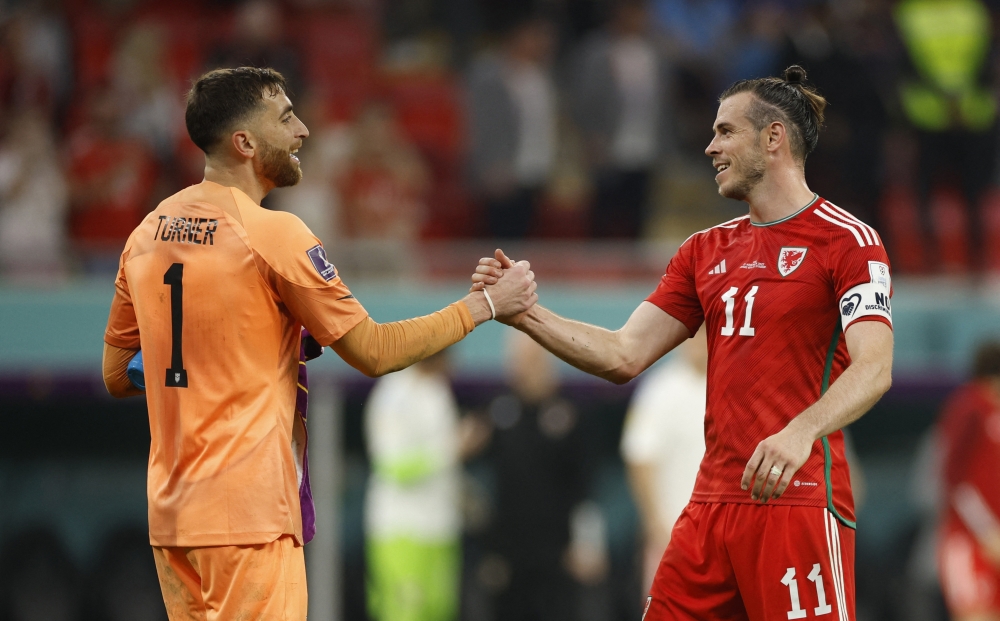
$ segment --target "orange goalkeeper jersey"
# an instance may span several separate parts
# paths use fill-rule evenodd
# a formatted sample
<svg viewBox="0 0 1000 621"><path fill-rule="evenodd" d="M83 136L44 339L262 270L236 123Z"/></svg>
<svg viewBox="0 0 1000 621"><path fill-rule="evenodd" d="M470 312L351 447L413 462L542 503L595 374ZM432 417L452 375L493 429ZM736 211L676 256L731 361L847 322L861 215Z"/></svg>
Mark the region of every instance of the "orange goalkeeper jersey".
<svg viewBox="0 0 1000 621"><path fill-rule="evenodd" d="M151 439L147 486L151 544L158 546L244 545L271 542L287 532L302 540L297 471L292 442L301 325L305 326L322 345L333 343L368 315L342 282L319 241L295 215L264 210L240 190L205 181L164 200L132 233L123 250L105 340L112 346L143 351Z"/></svg>

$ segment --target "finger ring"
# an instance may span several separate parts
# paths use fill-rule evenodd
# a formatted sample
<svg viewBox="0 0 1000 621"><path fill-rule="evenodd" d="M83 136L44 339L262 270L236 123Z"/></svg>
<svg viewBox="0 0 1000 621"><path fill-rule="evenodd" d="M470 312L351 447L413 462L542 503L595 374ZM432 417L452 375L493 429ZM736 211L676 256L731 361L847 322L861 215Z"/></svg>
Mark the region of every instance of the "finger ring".
<svg viewBox="0 0 1000 621"><path fill-rule="evenodd" d="M776 477L780 477L783 471L782 469L775 465L770 468L770 474Z"/></svg>

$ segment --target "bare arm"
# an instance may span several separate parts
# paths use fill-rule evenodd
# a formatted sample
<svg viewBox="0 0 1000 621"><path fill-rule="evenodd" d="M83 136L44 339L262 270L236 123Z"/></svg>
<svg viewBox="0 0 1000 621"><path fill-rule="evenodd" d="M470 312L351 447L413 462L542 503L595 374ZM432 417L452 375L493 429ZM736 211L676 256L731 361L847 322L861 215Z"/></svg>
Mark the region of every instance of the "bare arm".
<svg viewBox="0 0 1000 621"><path fill-rule="evenodd" d="M524 332L559 358L583 371L619 384L628 382L691 335L686 326L654 305L644 301L637 308L623 327L616 331L564 318L536 304L524 313L512 315L498 320ZM505 272L515 264L498 248L494 258L482 258L472 278L471 292L479 291L490 285L502 284Z"/></svg>
<svg viewBox="0 0 1000 621"><path fill-rule="evenodd" d="M623 327L616 331L564 318L536 304L527 312L517 317L511 325L524 332L558 357L583 371L619 384L628 382L690 336L687 326L651 303L643 301L636 309Z"/></svg>
<svg viewBox="0 0 1000 621"><path fill-rule="evenodd" d="M759 443L744 472L742 487L746 490L752 486L751 497L765 502L772 497L779 497L808 458L814 441L842 428L858 419L872 407L890 387L893 350L893 332L887 325L876 320L851 323L845 334L851 364L821 398L791 421L783 430ZM783 472L780 477L771 471L772 467Z"/></svg>

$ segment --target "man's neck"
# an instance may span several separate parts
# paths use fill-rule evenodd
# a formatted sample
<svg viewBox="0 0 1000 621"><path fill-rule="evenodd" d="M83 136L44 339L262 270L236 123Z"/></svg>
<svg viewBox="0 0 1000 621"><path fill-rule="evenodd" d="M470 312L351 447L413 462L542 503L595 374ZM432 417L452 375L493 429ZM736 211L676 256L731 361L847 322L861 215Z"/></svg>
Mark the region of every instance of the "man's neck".
<svg viewBox="0 0 1000 621"><path fill-rule="evenodd" d="M806 183L803 170L797 167L790 167L780 171L769 171L747 199L751 221L760 224L774 222L795 214L811 202L815 195Z"/></svg>
<svg viewBox="0 0 1000 621"><path fill-rule="evenodd" d="M255 174L251 162L247 162L241 165L231 166L221 165L209 159L206 163L205 172L205 180L225 186L238 188L258 205L273 187L270 183L266 184Z"/></svg>

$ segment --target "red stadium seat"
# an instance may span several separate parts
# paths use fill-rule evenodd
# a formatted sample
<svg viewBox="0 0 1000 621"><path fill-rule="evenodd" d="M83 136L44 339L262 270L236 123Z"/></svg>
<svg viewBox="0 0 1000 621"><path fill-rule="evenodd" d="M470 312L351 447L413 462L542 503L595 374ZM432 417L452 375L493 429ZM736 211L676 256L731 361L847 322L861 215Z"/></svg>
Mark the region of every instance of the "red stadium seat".
<svg viewBox="0 0 1000 621"><path fill-rule="evenodd" d="M968 233L968 208L960 192L950 187L938 187L931 193L930 210L938 253L938 268L946 273L959 274L968 272L970 267L971 248Z"/></svg>
<svg viewBox="0 0 1000 621"><path fill-rule="evenodd" d="M306 83L326 97L332 117L341 120L351 119L375 90L375 64L379 46L378 37L374 26L370 20L358 15L332 12L307 12L290 20L291 39L299 44L304 66L303 70Z"/></svg>
<svg viewBox="0 0 1000 621"><path fill-rule="evenodd" d="M891 185L886 188L880 204L881 219L885 227L884 234L887 249L891 251L891 258L894 270L910 274L920 274L926 271L925 252L926 244L924 240L916 194L911 188L901 185Z"/></svg>
<svg viewBox="0 0 1000 621"><path fill-rule="evenodd" d="M994 187L984 194L980 206L982 246L984 255L984 269L995 275L1000 274L1000 188Z"/></svg>
<svg viewBox="0 0 1000 621"><path fill-rule="evenodd" d="M76 88L85 93L107 80L115 43L115 30L110 21L96 12L86 12L74 17L71 21L74 43L75 76Z"/></svg>
<svg viewBox="0 0 1000 621"><path fill-rule="evenodd" d="M412 74L384 78L384 85L388 98L396 113L397 120L408 138L432 160L440 160L450 165L457 163L463 148L463 120L461 102L461 93L453 76Z"/></svg>

